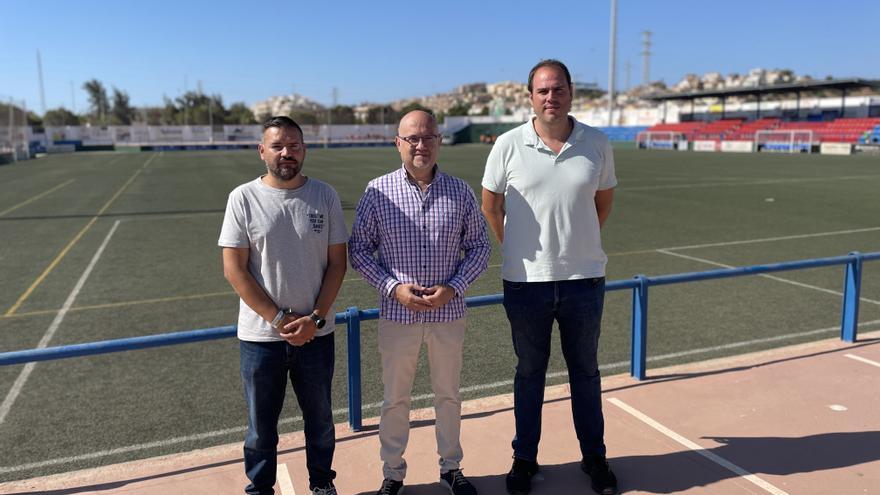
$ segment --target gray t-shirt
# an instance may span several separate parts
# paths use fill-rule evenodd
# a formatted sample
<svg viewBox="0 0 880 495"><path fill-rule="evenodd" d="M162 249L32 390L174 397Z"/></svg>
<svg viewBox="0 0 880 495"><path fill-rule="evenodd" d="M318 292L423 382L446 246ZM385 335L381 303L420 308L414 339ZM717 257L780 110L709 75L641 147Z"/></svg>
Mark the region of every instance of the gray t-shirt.
<svg viewBox="0 0 880 495"><path fill-rule="evenodd" d="M326 183L309 178L303 186L293 190L269 187L258 178L235 188L230 194L218 243L220 247L249 248L248 270L279 308L288 307L300 314L311 313L320 290L327 265L327 246L347 243L347 234L340 201L336 191ZM275 328L240 300L238 339L261 342L283 340ZM328 313L326 326L317 332L319 336L331 333L334 329L334 311L332 307Z"/></svg>

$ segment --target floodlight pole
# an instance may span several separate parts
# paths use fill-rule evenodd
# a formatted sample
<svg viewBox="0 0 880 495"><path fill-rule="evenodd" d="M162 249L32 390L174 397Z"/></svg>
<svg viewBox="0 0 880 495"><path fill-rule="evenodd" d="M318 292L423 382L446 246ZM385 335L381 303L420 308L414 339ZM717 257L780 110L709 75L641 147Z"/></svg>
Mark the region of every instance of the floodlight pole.
<svg viewBox="0 0 880 495"><path fill-rule="evenodd" d="M42 115L43 114L44 116L47 110L46 106L44 86L43 75L40 50L38 48L37 53L37 62L39 81L40 98Z"/></svg>
<svg viewBox="0 0 880 495"><path fill-rule="evenodd" d="M13 105L14 101L12 97L9 97L8 114L8 121L9 125L8 130L8 137L10 145L13 151L13 161L16 161L14 138L14 114Z"/></svg>
<svg viewBox="0 0 880 495"><path fill-rule="evenodd" d="M617 0L611 0L611 18L610 33L609 56L609 80L608 95L609 99L608 104L608 126L613 126L614 97L615 89L616 44L616 28L617 4Z"/></svg>

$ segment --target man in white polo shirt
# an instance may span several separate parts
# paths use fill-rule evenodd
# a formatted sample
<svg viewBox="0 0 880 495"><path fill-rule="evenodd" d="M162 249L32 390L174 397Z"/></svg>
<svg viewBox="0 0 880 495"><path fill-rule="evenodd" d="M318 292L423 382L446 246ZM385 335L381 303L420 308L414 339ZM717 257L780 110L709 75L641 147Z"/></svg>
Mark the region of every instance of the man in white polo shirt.
<svg viewBox="0 0 880 495"><path fill-rule="evenodd" d="M489 155L483 179L482 209L493 232L502 245L503 261L504 308L510 323L517 364L514 385L516 435L512 441L514 463L506 479L508 493L522 495L530 492L532 479L539 470L537 460L543 400L553 321L557 321L570 381L573 420L582 455L581 469L590 477L592 489L603 495L617 493L617 480L607 464L597 353L604 298L606 256L601 246L600 229L610 213L616 179L611 146L604 134L569 117L573 91L570 74L564 64L556 60L543 60L529 73L528 92L535 115L530 121L500 136Z"/></svg>

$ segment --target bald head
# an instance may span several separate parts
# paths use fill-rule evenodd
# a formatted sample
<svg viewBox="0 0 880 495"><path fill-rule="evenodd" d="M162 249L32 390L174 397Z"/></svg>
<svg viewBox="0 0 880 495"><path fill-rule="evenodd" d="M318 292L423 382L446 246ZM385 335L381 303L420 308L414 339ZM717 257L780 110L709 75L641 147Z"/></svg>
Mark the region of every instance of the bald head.
<svg viewBox="0 0 880 495"><path fill-rule="evenodd" d="M410 130L415 128L417 129L430 128L430 133L435 134L437 133L437 125L436 120L432 114L422 110L413 110L404 115L399 122L398 133L401 136L411 135Z"/></svg>
<svg viewBox="0 0 880 495"><path fill-rule="evenodd" d="M440 142L437 124L435 118L430 113L420 110L415 110L408 113L400 120L396 144L404 166L409 174L416 179L429 181L433 174L433 168L436 163Z"/></svg>

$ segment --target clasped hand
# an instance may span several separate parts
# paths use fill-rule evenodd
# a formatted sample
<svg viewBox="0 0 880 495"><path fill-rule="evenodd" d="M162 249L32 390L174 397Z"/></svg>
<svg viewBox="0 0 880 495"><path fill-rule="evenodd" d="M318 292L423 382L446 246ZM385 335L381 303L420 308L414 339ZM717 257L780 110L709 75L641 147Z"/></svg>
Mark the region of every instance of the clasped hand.
<svg viewBox="0 0 880 495"><path fill-rule="evenodd" d="M293 346L301 346L312 341L315 336L317 329L315 322L307 315L290 314L284 316L282 328L279 331L281 337Z"/></svg>
<svg viewBox="0 0 880 495"><path fill-rule="evenodd" d="M420 312L435 310L440 308L446 304L456 295L454 289L447 285L437 285L430 287L424 287L417 284L400 284L395 287L394 295L398 302L411 311Z"/></svg>

